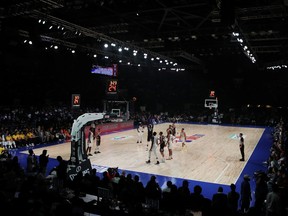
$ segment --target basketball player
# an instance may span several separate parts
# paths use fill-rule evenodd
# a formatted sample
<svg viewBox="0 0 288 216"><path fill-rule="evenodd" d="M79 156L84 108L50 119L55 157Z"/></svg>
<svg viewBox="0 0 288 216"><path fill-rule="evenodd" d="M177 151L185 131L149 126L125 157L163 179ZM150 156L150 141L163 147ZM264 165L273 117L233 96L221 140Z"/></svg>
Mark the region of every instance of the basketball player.
<svg viewBox="0 0 288 216"><path fill-rule="evenodd" d="M143 139L144 127L140 121L138 128L137 129L138 140L137 138L137 143L142 143Z"/></svg>
<svg viewBox="0 0 288 216"><path fill-rule="evenodd" d="M166 159L169 160L173 159L172 156L172 152L173 154L172 149L173 138L172 131L170 130L166 131L168 132L167 137L167 143L169 155L170 156Z"/></svg>
<svg viewBox="0 0 288 216"><path fill-rule="evenodd" d="M156 163L157 166L159 163L158 157L157 154L158 138L156 135L157 135L157 132L153 132L152 138L151 141L151 146L149 152L149 158L147 162L146 160L146 163L150 163L151 161L150 162L151 156L152 151L155 157L157 162Z"/></svg>
<svg viewBox="0 0 288 216"><path fill-rule="evenodd" d="M172 135L172 125L169 125L167 129L166 128L167 137L170 132Z"/></svg>
<svg viewBox="0 0 288 216"><path fill-rule="evenodd" d="M172 135L175 137L176 137L176 126L174 122L173 122L171 126Z"/></svg>
<svg viewBox="0 0 288 216"><path fill-rule="evenodd" d="M88 156L92 156L91 151L93 144L94 138L94 134L93 132L94 128L92 127L90 127L88 135L87 143L87 147L86 152Z"/></svg>
<svg viewBox="0 0 288 216"><path fill-rule="evenodd" d="M165 162L164 149L166 145L166 138L163 133L162 130L159 134L159 142L160 148L159 150L162 157L162 158L161 162Z"/></svg>
<svg viewBox="0 0 288 216"><path fill-rule="evenodd" d="M146 150L148 151L148 143L151 142L153 134L153 125L152 124L148 124L147 129L147 146Z"/></svg>
<svg viewBox="0 0 288 216"><path fill-rule="evenodd" d="M182 143L182 148L183 150L185 146L186 148L186 131L185 133L184 128L182 128L180 134L180 139Z"/></svg>
<svg viewBox="0 0 288 216"><path fill-rule="evenodd" d="M98 153L102 153L100 151L101 137L101 132L99 127L98 130L95 137L96 137L96 149L94 153L97 154Z"/></svg>
<svg viewBox="0 0 288 216"><path fill-rule="evenodd" d="M240 160L241 161L245 161L244 146L244 140L243 135L241 132L239 135L240 140L239 143L240 152L242 157Z"/></svg>

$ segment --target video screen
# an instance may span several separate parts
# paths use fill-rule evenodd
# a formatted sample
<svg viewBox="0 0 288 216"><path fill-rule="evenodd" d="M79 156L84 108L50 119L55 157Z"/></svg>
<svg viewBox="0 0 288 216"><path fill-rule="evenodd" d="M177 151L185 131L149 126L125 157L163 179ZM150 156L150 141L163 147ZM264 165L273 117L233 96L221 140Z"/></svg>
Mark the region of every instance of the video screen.
<svg viewBox="0 0 288 216"><path fill-rule="evenodd" d="M105 67L97 65L92 65L91 72L93 74L98 74L103 75L116 77L117 75L118 67L117 69L117 64L114 64L110 67Z"/></svg>

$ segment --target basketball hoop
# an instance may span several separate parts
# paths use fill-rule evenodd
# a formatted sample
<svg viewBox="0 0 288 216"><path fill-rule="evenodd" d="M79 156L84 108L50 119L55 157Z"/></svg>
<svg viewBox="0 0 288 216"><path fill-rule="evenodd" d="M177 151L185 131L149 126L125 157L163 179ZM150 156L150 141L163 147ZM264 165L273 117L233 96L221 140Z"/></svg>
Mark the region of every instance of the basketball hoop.
<svg viewBox="0 0 288 216"><path fill-rule="evenodd" d="M205 99L204 107L207 108L212 109L213 108L217 108L218 106L218 100L216 99Z"/></svg>

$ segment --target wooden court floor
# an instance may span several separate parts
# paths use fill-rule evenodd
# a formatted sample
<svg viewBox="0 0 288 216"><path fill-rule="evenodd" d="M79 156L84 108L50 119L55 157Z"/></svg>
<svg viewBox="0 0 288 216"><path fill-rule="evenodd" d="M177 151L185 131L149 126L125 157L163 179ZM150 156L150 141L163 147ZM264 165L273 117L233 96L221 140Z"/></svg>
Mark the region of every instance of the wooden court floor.
<svg viewBox="0 0 288 216"><path fill-rule="evenodd" d="M236 182L240 175L245 165L261 137L262 133L264 132L264 128L232 127L233 126L211 125L187 124L176 123L177 136L182 128L185 128L188 141L185 149L181 149L181 143L176 140L173 144L173 159L157 165L152 153L151 164L144 163L148 158L148 151L146 151L147 137L147 129L145 131L142 144L137 144L137 133L135 129L103 135L100 149L101 153L89 157L92 165L107 167L119 167L119 169L165 176L205 182L229 185ZM67 161L70 157L70 142L66 143L34 149L35 155L41 155L43 148L47 149L50 158L56 158L59 154ZM239 149L239 140L237 136L240 132L244 134L246 162L238 161L241 157ZM163 131L166 135L166 130L170 124L167 123L154 125L154 131L158 132ZM168 149L165 148L166 159L168 156ZM157 149L158 157L160 157L159 149ZM96 149L94 144L93 151Z"/></svg>

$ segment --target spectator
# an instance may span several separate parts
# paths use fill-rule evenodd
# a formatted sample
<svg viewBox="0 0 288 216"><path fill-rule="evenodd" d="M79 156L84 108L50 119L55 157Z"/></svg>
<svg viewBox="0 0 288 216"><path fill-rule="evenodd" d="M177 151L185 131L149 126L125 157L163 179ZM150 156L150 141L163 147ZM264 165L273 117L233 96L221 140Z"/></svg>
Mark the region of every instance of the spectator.
<svg viewBox="0 0 288 216"><path fill-rule="evenodd" d="M178 205L179 213L181 214L185 214L187 208L188 209L189 207L189 200L190 196L189 183L187 180L183 180L182 184L183 185L178 188Z"/></svg>
<svg viewBox="0 0 288 216"><path fill-rule="evenodd" d="M67 177L67 163L61 156L57 156L57 160L59 163L57 167L56 168L56 175L57 175L56 179L57 183L56 182L57 189L61 191L66 185Z"/></svg>
<svg viewBox="0 0 288 216"><path fill-rule="evenodd" d="M236 186L235 184L231 184L230 187L231 191L227 194L228 203L228 207L231 212L231 215L237 215L239 199L240 199L240 195L236 190Z"/></svg>
<svg viewBox="0 0 288 216"><path fill-rule="evenodd" d="M47 155L47 151L45 148L42 152L42 153L39 157L39 173L43 174L44 178L46 176L48 161L49 163L49 155Z"/></svg>
<svg viewBox="0 0 288 216"><path fill-rule="evenodd" d="M240 193L241 201L241 209L242 213L246 213L249 209L250 207L250 203L252 199L251 192L250 179L249 175L245 174L243 178L243 180L241 184L241 195Z"/></svg>
<svg viewBox="0 0 288 216"><path fill-rule="evenodd" d="M228 206L228 202L227 193L226 195L223 191L223 187L219 186L218 189L217 193L214 194L212 198L212 207L215 213L215 215L223 215L221 216L227 215Z"/></svg>
<svg viewBox="0 0 288 216"><path fill-rule="evenodd" d="M33 150L31 149L28 150L29 153L27 157L27 165L26 170L28 174L33 174L33 173L35 174L38 170L38 161L36 155L35 155Z"/></svg>
<svg viewBox="0 0 288 216"><path fill-rule="evenodd" d="M195 212L201 212L203 210L204 202L204 196L202 194L202 187L199 185L195 185L193 189L193 191L190 196L190 204L191 202L190 206L192 211Z"/></svg>
<svg viewBox="0 0 288 216"><path fill-rule="evenodd" d="M278 185L277 184L273 184L272 187L272 191L267 194L266 201L266 216L279 216L283 215L282 212L282 207L280 197L278 193L279 193L278 189Z"/></svg>

